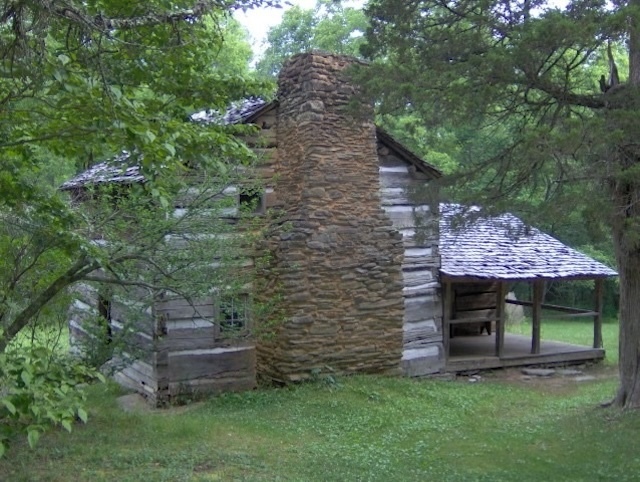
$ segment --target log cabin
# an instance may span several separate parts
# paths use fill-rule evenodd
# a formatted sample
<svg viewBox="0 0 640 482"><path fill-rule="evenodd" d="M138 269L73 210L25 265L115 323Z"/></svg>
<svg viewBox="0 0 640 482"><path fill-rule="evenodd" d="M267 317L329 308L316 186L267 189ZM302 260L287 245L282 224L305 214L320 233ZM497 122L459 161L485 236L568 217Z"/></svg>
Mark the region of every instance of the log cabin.
<svg viewBox="0 0 640 482"><path fill-rule="evenodd" d="M146 309L148 318L139 333L146 341L147 356L137 359L117 374L117 379L158 405L169 403L182 393L235 391L255 388L257 376L281 383L300 381L329 370L333 374L374 373L419 377L450 371L535 363L547 348L539 342L539 316L534 316L533 350L506 361L510 346L504 332L505 286L513 279L531 279L538 293L530 304L540 312L539 280L554 276L602 279L616 273L592 259L576 272L569 269L575 260L561 244L550 263L544 263L520 277L519 252L503 262L498 260L504 237L489 244L487 234L496 232L490 223L470 225L458 234L440 208L437 184L442 172L410 151L374 123L372 108L361 101L347 74L353 58L311 52L290 58L279 74L277 100L270 102L253 99L227 112L224 122L256 124L261 134L245 140L264 161L256 172L264 184L258 211L277 210L279 214L267 228L253 256L268 254L268 262L256 268L258 278L271 281L252 294L258 299L278 299L280 320L269 339L244 338L236 342L220 337L220 325L227 320L212 298L197 305L182 299L164 300ZM78 193L98 182L140 182L140 172L133 166L126 171L111 171L104 162L64 184L62 189ZM70 318L71 339L86 336L84 325L91 310L98 310L101 302L94 287L82 286ZM598 345L577 356L557 352L544 363L599 359L605 354ZM452 326L481 324L490 336L453 336ZM470 343L477 339L495 340L490 354ZM538 231L528 242L534 247L544 235ZM459 241L465 232L475 250ZM122 323L113 312L111 323ZM555 272L548 264L561 263ZM530 262L538 263L544 252ZM250 324L250 306L245 315Z"/></svg>

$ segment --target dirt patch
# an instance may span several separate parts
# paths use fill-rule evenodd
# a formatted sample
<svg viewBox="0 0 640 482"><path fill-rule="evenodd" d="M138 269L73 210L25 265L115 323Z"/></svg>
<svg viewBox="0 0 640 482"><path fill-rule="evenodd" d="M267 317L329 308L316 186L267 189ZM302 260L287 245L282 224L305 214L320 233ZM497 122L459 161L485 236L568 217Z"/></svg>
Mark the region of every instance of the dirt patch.
<svg viewBox="0 0 640 482"><path fill-rule="evenodd" d="M537 390L555 393L571 393L582 383L592 383L604 380L617 379L618 375L617 367L598 364L593 365L587 365L560 367L552 367L553 373L545 373L541 371L539 376L526 371L522 367L491 370L461 374L456 377L457 381L470 383L487 382L505 383L514 385L531 387Z"/></svg>

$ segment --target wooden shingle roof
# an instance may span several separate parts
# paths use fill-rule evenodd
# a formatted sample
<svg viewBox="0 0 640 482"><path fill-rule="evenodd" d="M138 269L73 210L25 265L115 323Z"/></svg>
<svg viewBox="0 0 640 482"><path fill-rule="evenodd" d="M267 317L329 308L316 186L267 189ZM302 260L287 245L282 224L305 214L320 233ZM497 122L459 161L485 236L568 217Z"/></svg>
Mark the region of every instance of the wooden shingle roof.
<svg viewBox="0 0 640 482"><path fill-rule="evenodd" d="M105 183L126 184L142 183L146 180L141 172L140 167L128 152L124 151L111 159L97 164L61 185L60 190L72 190ZM190 120L194 122L207 124L212 123L224 125L242 124L254 122L259 116L278 105L277 99L269 102L257 97L251 97L232 105L225 113L209 110L204 110L191 115ZM433 179L441 177L442 173L435 167L417 156L405 147L380 127L376 127L376 134L379 141L395 151L406 161L416 167L417 170L426 174Z"/></svg>
<svg viewBox="0 0 640 482"><path fill-rule="evenodd" d="M145 178L141 171L140 166L127 151L123 152L111 159L98 163L59 186L62 191L76 189L108 183L119 184L132 184L145 182ZM269 103L259 98L252 97L230 107L223 115L210 110L201 111L190 116L191 121L203 123L217 123L225 125L238 124L251 121L257 115L274 106L274 102Z"/></svg>
<svg viewBox="0 0 640 482"><path fill-rule="evenodd" d="M441 275L446 278L477 280L507 280L511 281L541 279L591 279L618 276L614 270L582 253L565 245L553 237L525 224L518 218L510 213L489 217L480 217L478 208L467 209L458 205L442 204L440 208L441 215L440 224Z"/></svg>
<svg viewBox="0 0 640 482"><path fill-rule="evenodd" d="M77 189L85 187L89 185L98 185L107 183L120 184L128 184L143 183L145 179L138 164L130 162L130 153L124 151L108 161L101 162L93 166L64 183L59 188L64 191Z"/></svg>

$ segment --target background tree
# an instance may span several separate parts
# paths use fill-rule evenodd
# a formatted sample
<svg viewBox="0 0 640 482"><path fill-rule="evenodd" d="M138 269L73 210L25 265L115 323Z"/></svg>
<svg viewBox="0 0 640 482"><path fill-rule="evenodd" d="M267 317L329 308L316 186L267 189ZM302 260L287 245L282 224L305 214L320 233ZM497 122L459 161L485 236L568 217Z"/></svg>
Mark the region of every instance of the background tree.
<svg viewBox="0 0 640 482"><path fill-rule="evenodd" d="M0 237L0 326L5 333L0 343L2 350L42 309L65 292L66 288L98 268L115 268L119 253L102 250L83 235L96 232L95 222L109 217L86 218L86 212L71 206L57 188L60 181L77 170L126 150L145 176L146 208L167 209L179 191L187 163L228 180L235 164L247 163L251 153L236 137L243 127L187 121L192 113L206 108L224 112L233 101L270 90L270 86L249 77L247 67L251 52L240 38L238 27L227 18L228 4L201 1L128 3L107 0L86 2L5 2L0 5L0 125L0 214L3 222ZM118 232L115 225L104 224L102 235ZM248 1L234 6L248 6L275 2ZM231 53L227 55L225 39L233 39ZM129 263L126 272L131 280L137 276ZM158 249L151 241L141 244L148 249ZM150 224L130 224L129 229Z"/></svg>
<svg viewBox="0 0 640 482"><path fill-rule="evenodd" d="M524 206L523 200L538 196L545 210L572 210L571 200L588 192L591 208L585 212L585 225L607 222L613 239L620 278L620 386L614 402L621 407L640 407L640 234L639 230L640 156L637 145L640 71L639 2L571 1L562 9L537 0L511 1L421 1L373 0L366 9L372 25L367 34L366 55L381 59L367 75L379 81L368 86L380 95L386 110L410 105L424 119L433 118L474 123L485 145L465 167L467 173L482 181L481 198L495 206L507 198L511 207ZM624 41L630 69L607 77L603 86L594 67L600 58L607 57L608 43Z"/></svg>
<svg viewBox="0 0 640 482"><path fill-rule="evenodd" d="M252 159L251 152L236 136L249 128L215 122L215 112L222 113L235 101L270 91L270 85L254 80L247 69L251 51L237 24L228 17L228 9L275 3L269 0L124 2L117 0L61 1L7 1L0 2L0 265L0 457L15 434L25 432L32 447L45 427L54 423L70 431L75 419L87 420L80 384L100 374L73 359L39 346L21 345L16 338L26 328L58 318L65 321L69 290L79 282L97 284L101 294L128 300L132 309L126 318L136 323L136 312L162 294L180 294L188 299L211 294L215 287L234 293L246 280L238 267L239 237L222 237L234 227L227 215L236 197L224 195L230 186L244 182ZM97 183L84 194L82 204L74 203L57 188L63 180L105 158L113 162L101 172L117 177L135 171L132 182ZM192 113L210 108L214 122L193 122ZM96 335L102 324L106 342L113 342L98 306L96 312ZM190 205L177 216L174 207L184 205L187 193ZM196 171L199 184L194 192L190 177ZM94 357L93 363L102 363L105 358ZM107 355L116 347L110 343Z"/></svg>
<svg viewBox="0 0 640 482"><path fill-rule="evenodd" d="M319 50L340 54L359 56L359 49L363 42L364 34L368 25L366 18L362 10L344 5L341 1L329 0L318 0L314 9L303 9L297 6L292 7L284 13L281 23L269 30L266 41L268 45L261 59L256 66L256 70L265 77L276 77L281 68L284 60L298 53Z"/></svg>

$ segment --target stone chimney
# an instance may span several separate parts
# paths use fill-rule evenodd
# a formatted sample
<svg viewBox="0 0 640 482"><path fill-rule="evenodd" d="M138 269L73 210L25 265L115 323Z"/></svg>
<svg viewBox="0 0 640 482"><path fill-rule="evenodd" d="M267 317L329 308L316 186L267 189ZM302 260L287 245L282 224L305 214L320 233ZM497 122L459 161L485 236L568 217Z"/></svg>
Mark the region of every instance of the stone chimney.
<svg viewBox="0 0 640 482"><path fill-rule="evenodd" d="M284 209L283 215L272 228L267 243L270 254L270 264L263 275L271 281L265 296L279 295L280 319L273 339L258 344L258 369L267 378L284 381L296 381L319 372L345 374L360 372L399 373L403 339L403 285L401 267L403 255L402 239L381 207L376 135L371 106L361 105L354 111L356 89L349 81L345 70L356 60L343 56L310 53L295 56L284 65L279 77L277 124L277 152L275 193Z"/></svg>

